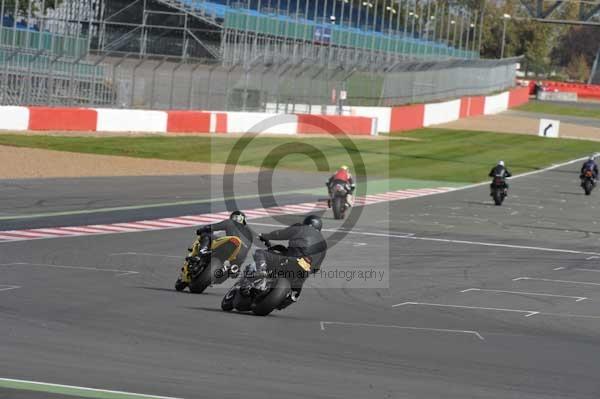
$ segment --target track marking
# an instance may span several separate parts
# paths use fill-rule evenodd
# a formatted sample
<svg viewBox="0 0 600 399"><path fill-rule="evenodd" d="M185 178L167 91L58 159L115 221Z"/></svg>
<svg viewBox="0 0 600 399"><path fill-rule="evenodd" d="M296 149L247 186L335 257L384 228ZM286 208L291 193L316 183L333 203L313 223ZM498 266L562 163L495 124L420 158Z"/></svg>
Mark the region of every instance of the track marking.
<svg viewBox="0 0 600 399"><path fill-rule="evenodd" d="M457 305L443 304L434 303L418 302L405 302L398 304L392 305L393 308L402 306L411 305L438 307L460 308L467 309L483 310L498 311L520 313L525 313L525 317L529 317L541 313L537 311L525 310L512 309L502 308L481 307L471 306Z"/></svg>
<svg viewBox="0 0 600 399"><path fill-rule="evenodd" d="M180 398L141 394L128 392L75 386L16 379L0 378L0 387L17 390L32 391L87 398L106 399L182 399Z"/></svg>
<svg viewBox="0 0 600 399"><path fill-rule="evenodd" d="M0 292L3 291L7 291L21 288L21 286L6 285L0 284Z"/></svg>
<svg viewBox="0 0 600 399"><path fill-rule="evenodd" d="M585 259L587 260L591 260L600 258L599 256L591 256L587 258Z"/></svg>
<svg viewBox="0 0 600 399"><path fill-rule="evenodd" d="M596 273L600 272L600 270L596 269L580 268L572 268L568 270L572 270L582 271L591 272L596 272Z"/></svg>
<svg viewBox="0 0 600 399"><path fill-rule="evenodd" d="M109 234L164 230L182 228L198 224L197 220L202 219L209 223L222 220L229 216L229 211L216 213L137 221L117 223L104 225L72 226L38 229L0 231L0 243L5 242L39 239L76 237L83 236ZM298 204L291 204L266 208L249 209L245 211L249 219L253 219L276 215L289 215L306 213L321 209L327 209L327 204L323 202L307 202ZM447 192L451 188L437 188L435 189L421 189L399 190L384 194L376 195L368 194L364 197L357 198L356 202L363 205L374 204L408 198L415 198Z"/></svg>
<svg viewBox="0 0 600 399"><path fill-rule="evenodd" d="M119 273L115 276L124 276L128 275L139 274L139 272L135 271L122 270L114 269L104 269L91 267L75 266L60 265L46 264L42 264L22 262L15 262L11 263L0 264L0 266L26 266L43 267L52 268L71 269L92 271L103 272L112 272Z"/></svg>
<svg viewBox="0 0 600 399"><path fill-rule="evenodd" d="M386 325L379 324L357 323L339 322L325 321L321 321L320 324L322 332L326 329L326 325L339 325L343 326L364 327L390 328L419 331L439 332L444 333L467 334L475 335L479 340L484 340L483 336L479 332L470 330L441 329L435 328L416 327L408 326Z"/></svg>
<svg viewBox="0 0 600 399"><path fill-rule="evenodd" d="M600 253L555 248L528 246L517 245L487 242L470 241L464 240L447 239L428 237L420 237L415 235L415 233L404 233L396 234L369 232L337 229L322 229L322 231L333 232L342 231L349 234L393 238L406 239L456 244L471 245L495 247L529 250L547 252L577 254L596 254L600 255ZM277 227L281 228L284 225L264 223L258 223L254 222L253 225L273 227Z"/></svg>
<svg viewBox="0 0 600 399"><path fill-rule="evenodd" d="M558 267L556 268L552 269L555 271L566 269L565 268L565 267Z"/></svg>
<svg viewBox="0 0 600 399"><path fill-rule="evenodd" d="M396 305L392 305L392 308L397 307L408 305L416 305L438 307L460 308L467 309L482 310L499 311L519 313L526 313L524 317L530 317L536 315L545 316L560 317L575 318L596 319L600 319L600 316L592 315L569 314L567 313L550 313L537 311L497 308L480 307L459 305L439 304L435 303L415 302L404 302Z"/></svg>
<svg viewBox="0 0 600 399"><path fill-rule="evenodd" d="M463 293L475 291L486 292L504 293L513 294L527 295L536 296L540 296L555 297L564 298L575 299L575 302L579 302L587 299L587 297L571 296L553 294L525 292L515 291L497 290L491 289L469 288L459 292Z"/></svg>
<svg viewBox="0 0 600 399"><path fill-rule="evenodd" d="M523 277L517 277L519 278L514 278L512 281L530 280L535 281L555 282L560 283L569 283L574 284L589 285L600 286L600 283L587 282L577 281L563 280L547 279L543 278Z"/></svg>
<svg viewBox="0 0 600 399"><path fill-rule="evenodd" d="M175 258L182 259L185 257L181 256L172 255L158 254L151 253L137 252L124 252L120 253L112 253L108 255L111 256L128 255L139 256L160 257L171 258Z"/></svg>

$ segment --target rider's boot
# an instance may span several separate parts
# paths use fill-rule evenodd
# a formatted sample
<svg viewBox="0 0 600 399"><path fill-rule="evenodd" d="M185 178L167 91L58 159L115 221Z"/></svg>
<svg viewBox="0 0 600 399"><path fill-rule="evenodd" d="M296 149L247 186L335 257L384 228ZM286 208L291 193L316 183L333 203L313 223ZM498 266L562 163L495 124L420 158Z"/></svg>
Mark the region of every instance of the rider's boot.
<svg viewBox="0 0 600 399"><path fill-rule="evenodd" d="M352 194L348 194L346 197L346 202L348 207L352 207L354 204L354 198Z"/></svg>

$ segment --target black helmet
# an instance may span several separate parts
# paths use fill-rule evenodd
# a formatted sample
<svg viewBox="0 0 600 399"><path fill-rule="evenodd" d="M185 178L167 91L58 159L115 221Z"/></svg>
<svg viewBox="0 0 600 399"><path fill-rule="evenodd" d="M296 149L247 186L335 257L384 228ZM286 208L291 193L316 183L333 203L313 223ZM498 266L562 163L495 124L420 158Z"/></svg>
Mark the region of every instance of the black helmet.
<svg viewBox="0 0 600 399"><path fill-rule="evenodd" d="M236 210L230 214L230 219L241 224L246 225L246 215L242 212L238 210Z"/></svg>
<svg viewBox="0 0 600 399"><path fill-rule="evenodd" d="M316 229L316 230L321 231L322 227L322 221L320 217L316 215L309 215L304 219L303 224L305 225L309 225Z"/></svg>

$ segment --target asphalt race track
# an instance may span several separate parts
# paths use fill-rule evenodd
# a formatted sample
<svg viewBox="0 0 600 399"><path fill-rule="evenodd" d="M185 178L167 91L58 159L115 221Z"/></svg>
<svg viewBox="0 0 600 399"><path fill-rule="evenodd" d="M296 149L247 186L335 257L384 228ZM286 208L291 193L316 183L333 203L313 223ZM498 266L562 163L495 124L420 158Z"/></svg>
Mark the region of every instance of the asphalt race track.
<svg viewBox="0 0 600 399"><path fill-rule="evenodd" d="M224 287L213 287L202 295L176 293L171 289L186 248L193 237L193 229L187 229L0 243L0 377L185 398L503 398L599 398L598 360L600 353L600 226L597 219L600 192L586 197L578 186L577 164L513 180L510 194L503 207L492 206L486 185L444 194L367 206L353 230L338 242L332 242L323 270L374 268L388 273L389 288L361 289L355 280L338 289L340 281L310 281L297 304L266 318L220 311ZM0 388L0 398L35 399L48 396L37 393ZM254 227L264 232L282 220L259 219ZM326 213L325 228L333 231L341 224Z"/></svg>

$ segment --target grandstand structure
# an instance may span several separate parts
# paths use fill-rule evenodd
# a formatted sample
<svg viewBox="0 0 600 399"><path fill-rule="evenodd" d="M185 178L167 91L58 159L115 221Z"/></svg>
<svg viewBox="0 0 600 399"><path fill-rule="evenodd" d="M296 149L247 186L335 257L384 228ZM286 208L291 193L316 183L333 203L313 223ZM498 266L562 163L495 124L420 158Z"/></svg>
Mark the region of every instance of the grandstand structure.
<svg viewBox="0 0 600 399"><path fill-rule="evenodd" d="M61 0L0 0L2 27L0 31L0 104L78 105L147 108L254 110L277 110L314 112L338 101L341 91L347 92L347 105L390 105L488 93L513 85L515 60L478 60L484 18L450 0ZM46 2L56 7L45 9Z"/></svg>
<svg viewBox="0 0 600 399"><path fill-rule="evenodd" d="M277 62L299 62L308 60L321 65L329 65L333 62L352 64L368 63L372 66L388 66L392 62L409 59L477 59L479 23L476 13L440 0L209 0L91 0L97 10L98 49L137 52L143 55L147 54L217 59L227 65Z"/></svg>

